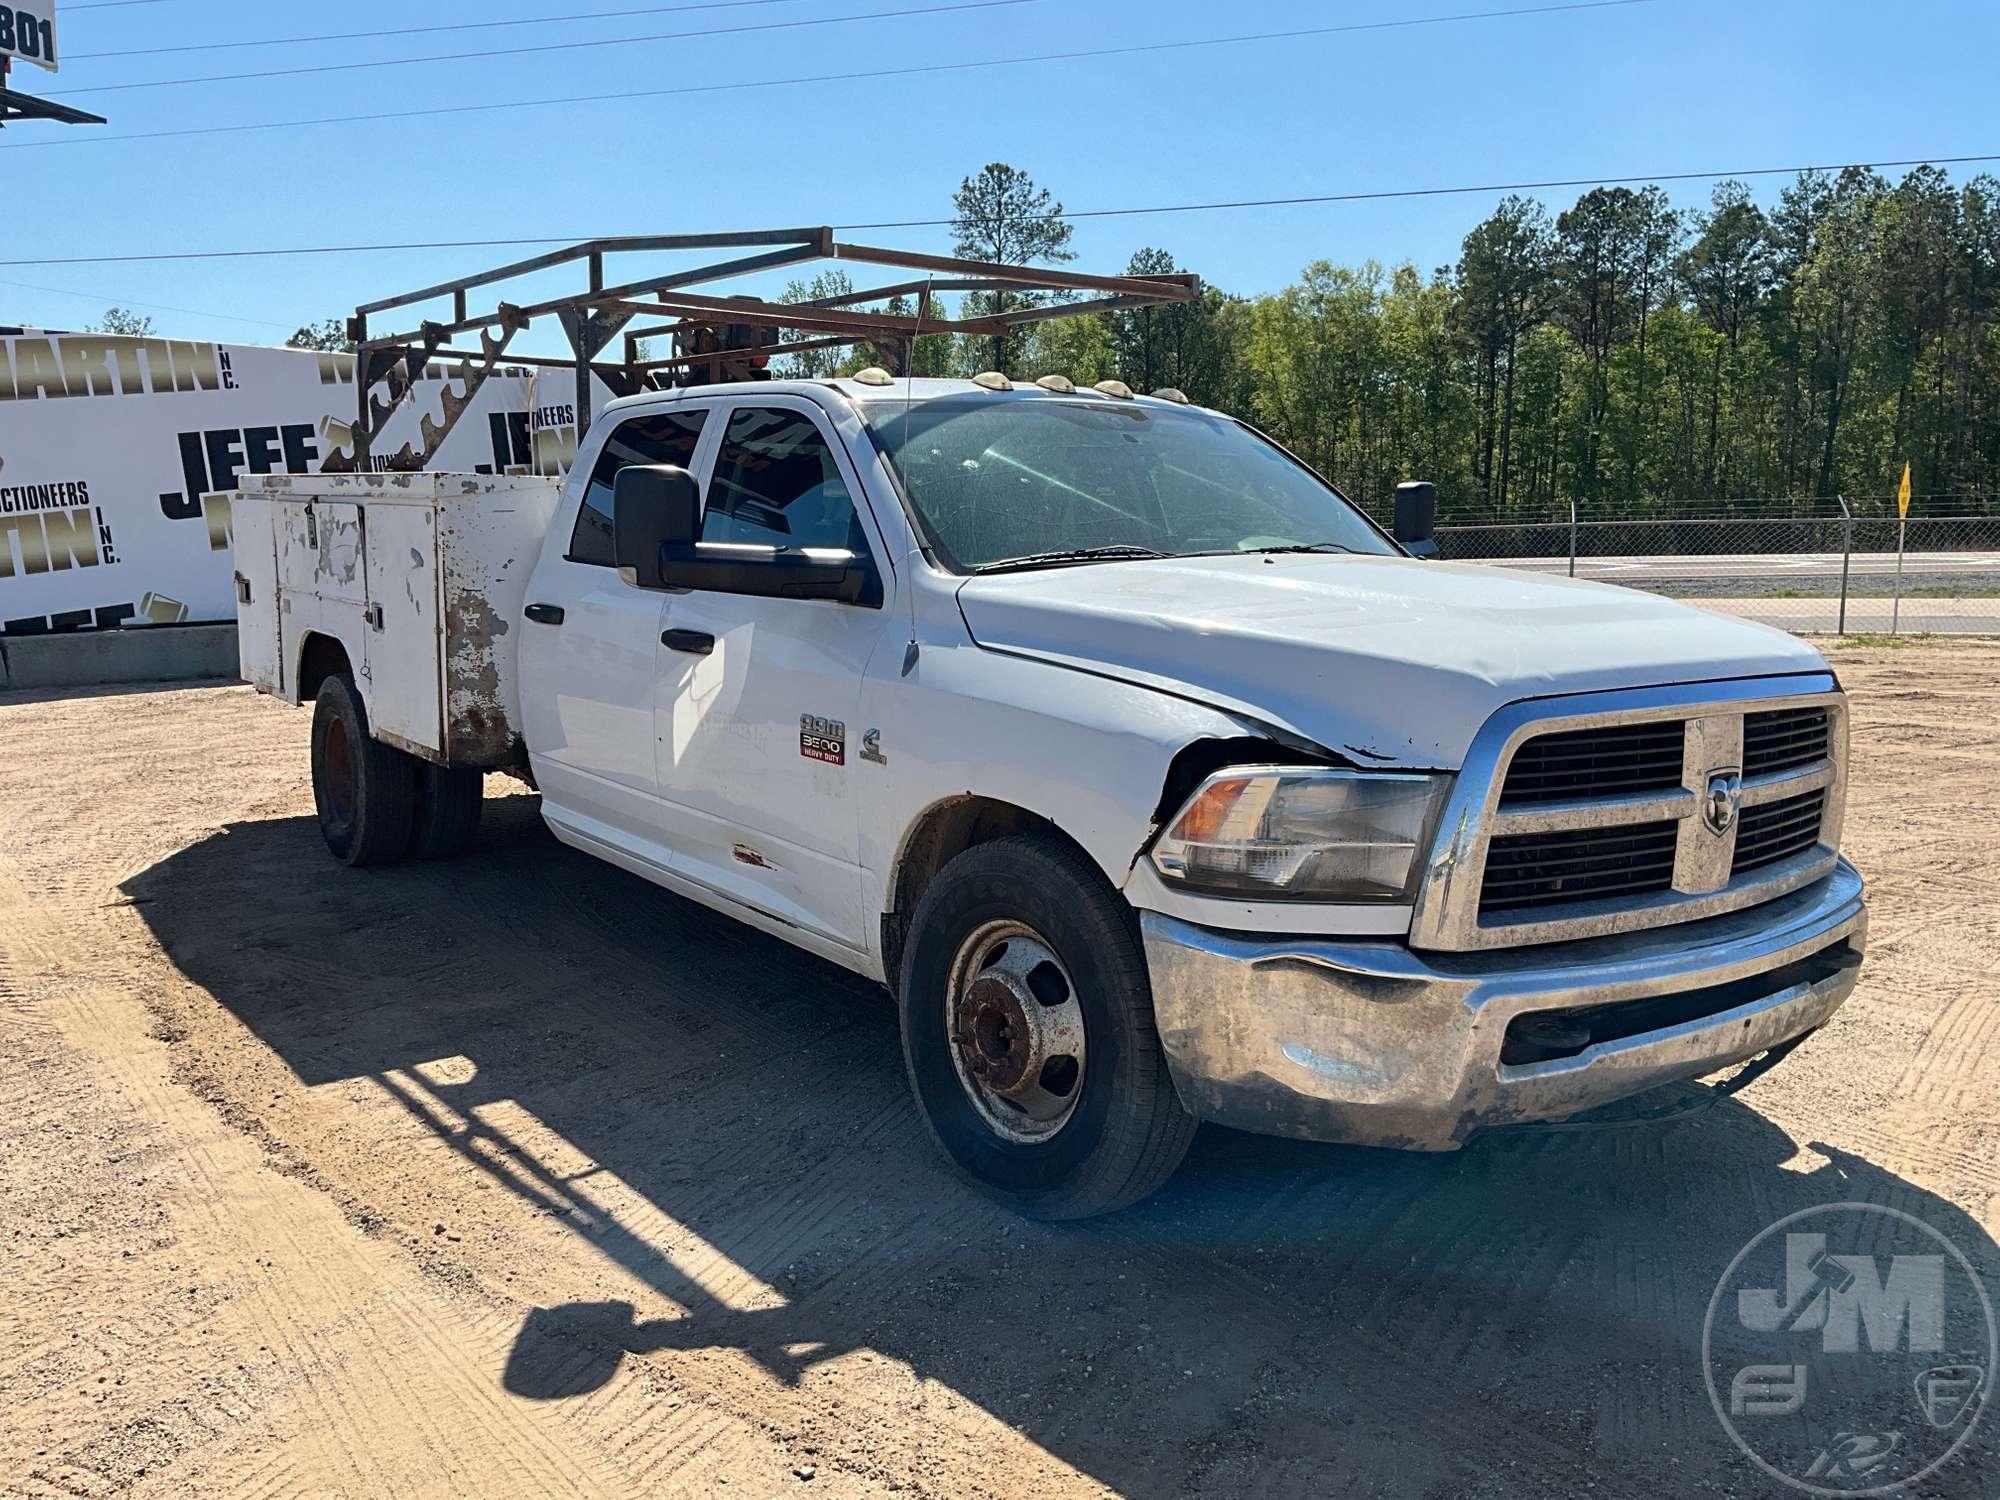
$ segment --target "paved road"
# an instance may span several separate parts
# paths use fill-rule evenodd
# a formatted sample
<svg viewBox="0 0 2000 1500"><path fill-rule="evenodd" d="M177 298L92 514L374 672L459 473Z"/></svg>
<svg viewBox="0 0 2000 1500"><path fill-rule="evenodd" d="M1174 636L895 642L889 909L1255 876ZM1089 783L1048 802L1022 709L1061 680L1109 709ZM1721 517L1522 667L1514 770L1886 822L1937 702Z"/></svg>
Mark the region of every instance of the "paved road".
<svg viewBox="0 0 2000 1500"><path fill-rule="evenodd" d="M1815 553L1656 557L1634 556L1577 559L1575 576L1655 591L1801 633L1831 633L1840 628L1841 554ZM1850 561L1845 628L1850 632L1888 632L1895 618L1901 631L1912 633L2000 635L2000 552L1918 554L1905 557L1900 617L1893 607L1896 566L1895 555L1857 554ZM1555 574L1568 574L1569 558L1491 559L1492 565ZM1952 590L1956 597L1939 597L1939 590Z"/></svg>
<svg viewBox="0 0 2000 1500"><path fill-rule="evenodd" d="M1898 618L1894 615L1889 598L1849 598L1844 627L1848 633L1889 633L1893 622L1902 634L2000 635L2000 597L1959 599L1905 598ZM1723 598L1700 596L1689 599L1707 609L1751 619L1802 634L1831 634L1841 627L1838 598L1739 597Z"/></svg>
<svg viewBox="0 0 2000 1500"><path fill-rule="evenodd" d="M1842 553L1725 554L1693 556L1621 556L1578 558L1576 576L1681 594L1747 597L1763 594L1822 589L1838 593L1842 571ZM1911 554L1904 559L1903 577L1908 588L1950 588L2000 594L2000 551ZM1850 588L1866 593L1885 593L1892 587L1898 564L1894 554L1854 554L1849 565ZM1466 554L1462 560L1561 574L1570 572L1568 557L1482 558ZM1452 540L1448 533L1443 540L1449 555Z"/></svg>

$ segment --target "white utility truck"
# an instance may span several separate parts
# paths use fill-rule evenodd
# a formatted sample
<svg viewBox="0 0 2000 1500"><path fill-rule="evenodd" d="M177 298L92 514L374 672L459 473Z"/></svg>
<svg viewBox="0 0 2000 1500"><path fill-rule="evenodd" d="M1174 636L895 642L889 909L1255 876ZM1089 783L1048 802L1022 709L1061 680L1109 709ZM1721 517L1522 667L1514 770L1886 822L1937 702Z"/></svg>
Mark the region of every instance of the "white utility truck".
<svg viewBox="0 0 2000 1500"><path fill-rule="evenodd" d="M556 838L888 985L896 1000L909 1079L938 1145L971 1181L1030 1215L1081 1216L1134 1202L1173 1172L1199 1120L1316 1140L1449 1150L1489 1126L1554 1118L1783 1049L1828 1020L1854 988L1868 925L1860 878L1840 855L1847 705L1824 659L1795 638L1633 590L1413 557L1327 483L1246 425L1181 399L1044 381L899 379L873 369L851 379L736 381L653 390L612 402L588 427L567 480L368 472L269 479L235 511L244 674L266 692L314 708L313 781L327 846L350 865L453 852L474 832L483 772L528 777Z"/></svg>

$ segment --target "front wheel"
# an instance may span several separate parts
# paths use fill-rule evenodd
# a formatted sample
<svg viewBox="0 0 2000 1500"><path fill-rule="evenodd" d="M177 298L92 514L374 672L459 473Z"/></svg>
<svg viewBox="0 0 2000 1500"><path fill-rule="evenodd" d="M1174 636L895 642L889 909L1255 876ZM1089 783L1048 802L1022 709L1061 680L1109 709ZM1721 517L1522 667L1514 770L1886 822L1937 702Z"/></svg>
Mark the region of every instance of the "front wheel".
<svg viewBox="0 0 2000 1500"><path fill-rule="evenodd" d="M961 1174L987 1193L1032 1218L1085 1218L1137 1202L1167 1179L1182 1160L1196 1127L1175 1093L1155 1028L1149 983L1133 914L1079 850L1052 835L1025 835L981 844L949 861L916 907L898 997L906 1065L921 1111L935 1139Z"/></svg>

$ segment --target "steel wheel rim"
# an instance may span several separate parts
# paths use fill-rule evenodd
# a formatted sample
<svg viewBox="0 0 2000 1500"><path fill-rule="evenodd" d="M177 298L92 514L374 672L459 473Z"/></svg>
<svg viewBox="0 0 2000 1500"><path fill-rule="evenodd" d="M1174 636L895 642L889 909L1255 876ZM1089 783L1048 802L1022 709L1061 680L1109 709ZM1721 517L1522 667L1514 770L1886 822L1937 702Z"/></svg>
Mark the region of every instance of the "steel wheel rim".
<svg viewBox="0 0 2000 1500"><path fill-rule="evenodd" d="M343 833L353 824L356 780L354 750L344 724L329 718L323 727L321 746L322 783L325 797L324 818L335 833Z"/></svg>
<svg viewBox="0 0 2000 1500"><path fill-rule="evenodd" d="M1040 1144L1053 1138L1073 1119L1085 1082L1086 1038L1084 1018L1073 981L1051 945L1024 922L1001 920L983 924L965 939L953 961L943 1003L947 1042L960 1087L989 1130L1014 1144Z"/></svg>

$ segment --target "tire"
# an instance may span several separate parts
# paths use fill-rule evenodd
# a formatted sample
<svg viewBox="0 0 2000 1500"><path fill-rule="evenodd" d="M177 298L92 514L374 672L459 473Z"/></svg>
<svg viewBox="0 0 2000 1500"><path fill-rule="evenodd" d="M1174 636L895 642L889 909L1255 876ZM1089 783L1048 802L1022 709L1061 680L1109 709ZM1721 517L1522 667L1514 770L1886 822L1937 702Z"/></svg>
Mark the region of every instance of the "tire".
<svg viewBox="0 0 2000 1500"><path fill-rule="evenodd" d="M1175 1093L1156 1030L1148 977L1134 914L1081 851L1052 834L995 839L956 856L940 871L916 906L904 959L898 998L905 1061L912 1089L931 1135L961 1176L988 1195L1032 1218L1074 1220L1136 1203L1165 1181L1180 1164L1197 1126ZM1080 1016L1082 1041L1050 1039L1039 1027L1067 1036ZM1017 1019L1035 1036L1017 1045ZM1043 1002L1032 1017L1025 990ZM1076 1073L1068 1095L1061 1088L1073 1065ZM1003 1097L1009 1086L1027 1091L1018 1099Z"/></svg>
<svg viewBox="0 0 2000 1500"><path fill-rule="evenodd" d="M403 859L411 843L416 799L416 763L414 757L374 740L369 732L365 709L351 678L344 673L326 678L316 699L311 742L312 775L316 809L323 838L334 857L349 866L387 864Z"/></svg>
<svg viewBox="0 0 2000 1500"><path fill-rule="evenodd" d="M484 774L478 770L445 768L425 761L417 761L414 827L408 856L415 859L447 858L462 853L470 844L478 831L483 803Z"/></svg>

